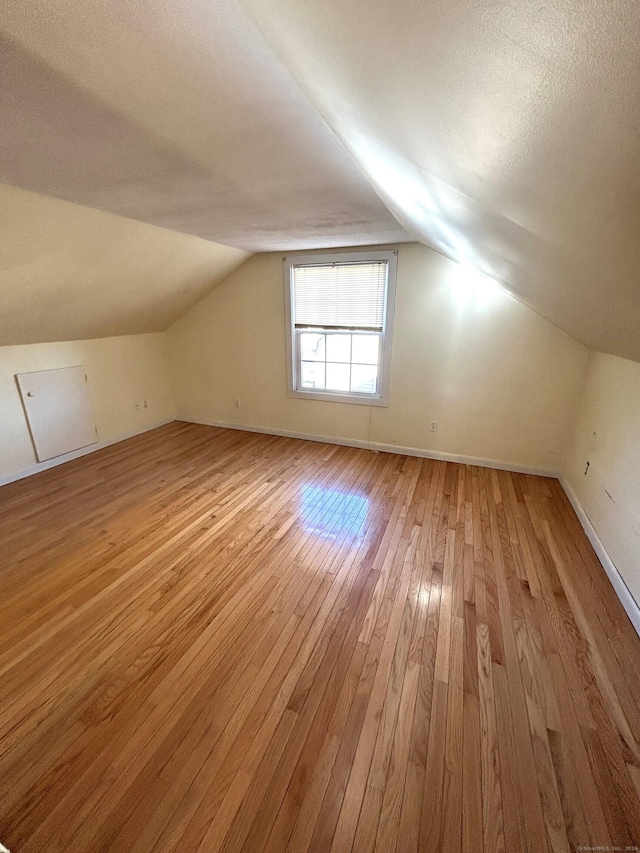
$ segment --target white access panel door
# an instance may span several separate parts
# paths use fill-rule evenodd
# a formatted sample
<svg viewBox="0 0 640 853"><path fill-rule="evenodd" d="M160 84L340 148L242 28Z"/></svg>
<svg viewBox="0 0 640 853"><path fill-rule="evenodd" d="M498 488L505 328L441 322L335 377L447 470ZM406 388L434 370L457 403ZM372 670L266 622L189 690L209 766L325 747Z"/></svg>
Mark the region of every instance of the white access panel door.
<svg viewBox="0 0 640 853"><path fill-rule="evenodd" d="M38 461L44 461L96 443L98 439L84 369L80 366L66 368L18 374L16 379L21 395Z"/></svg>

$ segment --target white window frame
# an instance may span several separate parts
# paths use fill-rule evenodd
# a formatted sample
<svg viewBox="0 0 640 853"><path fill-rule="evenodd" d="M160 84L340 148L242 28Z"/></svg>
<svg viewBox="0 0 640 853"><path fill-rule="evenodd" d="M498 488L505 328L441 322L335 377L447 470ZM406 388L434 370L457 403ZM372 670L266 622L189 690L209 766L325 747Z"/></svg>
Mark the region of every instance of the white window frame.
<svg viewBox="0 0 640 853"><path fill-rule="evenodd" d="M284 258L284 274L286 317L287 372L288 396L297 398L387 407L389 403L397 270L397 249L369 251L345 251L317 254L292 254ZM295 328L292 292L293 285L292 270L294 266L310 264L351 263L364 263L373 261L387 261L387 279L385 293L385 307L381 337L381 355L379 366L378 393L374 395L361 393L303 389L299 387L300 359L299 336ZM366 333L366 330L349 330L345 329L344 334ZM338 328L327 330L333 334L341 332Z"/></svg>

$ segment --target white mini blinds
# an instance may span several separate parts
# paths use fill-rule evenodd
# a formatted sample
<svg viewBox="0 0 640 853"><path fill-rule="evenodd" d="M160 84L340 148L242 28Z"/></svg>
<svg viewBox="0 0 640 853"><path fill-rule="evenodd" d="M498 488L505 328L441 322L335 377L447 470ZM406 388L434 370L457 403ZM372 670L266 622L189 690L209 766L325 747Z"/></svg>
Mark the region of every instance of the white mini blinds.
<svg viewBox="0 0 640 853"><path fill-rule="evenodd" d="M295 328L349 329L382 331L384 323L386 294L388 274L388 261L292 265L292 304Z"/></svg>

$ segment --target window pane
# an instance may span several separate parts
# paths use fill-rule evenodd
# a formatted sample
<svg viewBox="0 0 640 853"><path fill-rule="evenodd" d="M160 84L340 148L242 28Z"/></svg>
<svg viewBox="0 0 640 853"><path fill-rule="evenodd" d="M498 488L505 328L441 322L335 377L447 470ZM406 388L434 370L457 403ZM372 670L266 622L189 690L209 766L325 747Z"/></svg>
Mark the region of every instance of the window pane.
<svg viewBox="0 0 640 853"><path fill-rule="evenodd" d="M301 332L300 335L301 359L305 361L311 361L313 360L324 361L325 357L325 334Z"/></svg>
<svg viewBox="0 0 640 853"><path fill-rule="evenodd" d="M326 388L331 390L344 391L348 392L350 389L350 366L347 364L336 364L328 363L326 367Z"/></svg>
<svg viewBox="0 0 640 853"><path fill-rule="evenodd" d="M347 334L327 334L326 339L326 361L335 362L349 363L351 359L351 335Z"/></svg>
<svg viewBox="0 0 640 853"><path fill-rule="evenodd" d="M301 364L301 370L300 387L312 389L325 389L325 366L324 362L303 362Z"/></svg>
<svg viewBox="0 0 640 853"><path fill-rule="evenodd" d="M363 364L377 365L379 360L379 337L376 335L353 335L353 339L352 362Z"/></svg>
<svg viewBox="0 0 640 853"><path fill-rule="evenodd" d="M377 383L377 367L373 365L363 365L353 364L351 370L351 391L361 393L375 394Z"/></svg>

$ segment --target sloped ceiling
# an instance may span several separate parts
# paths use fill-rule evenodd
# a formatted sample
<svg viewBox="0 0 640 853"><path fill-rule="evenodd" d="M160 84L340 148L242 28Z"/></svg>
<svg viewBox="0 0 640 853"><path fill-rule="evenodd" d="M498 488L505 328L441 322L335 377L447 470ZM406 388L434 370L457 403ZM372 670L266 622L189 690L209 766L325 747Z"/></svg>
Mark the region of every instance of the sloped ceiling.
<svg viewBox="0 0 640 853"><path fill-rule="evenodd" d="M102 337L164 330L247 258L248 252L0 184L0 345Z"/></svg>
<svg viewBox="0 0 640 853"><path fill-rule="evenodd" d="M315 0L242 0L276 51L400 222L421 240L502 280L512 293L590 347L640 361L640 4L635 0L431 0Z"/></svg>
<svg viewBox="0 0 640 853"><path fill-rule="evenodd" d="M5 183L250 251L420 240L501 280L515 296L592 348L640 360L640 16L637 0L479 0L313 0L145 0L85 0L21 0L2 9L0 177ZM149 316L157 313L152 290L146 291ZM27 301L15 297L21 312Z"/></svg>
<svg viewBox="0 0 640 853"><path fill-rule="evenodd" d="M53 0L24 0L3 4L0 22L0 116L0 263L0 344L66 339L157 330L168 326L253 251L402 241L409 238L249 20L228 0L149 0L145 3Z"/></svg>
<svg viewBox="0 0 640 853"><path fill-rule="evenodd" d="M407 236L248 19L228 0L147 0L142 4L125 0L24 0L3 4L0 81L3 120L0 124L0 179L10 184L251 251L406 240Z"/></svg>

